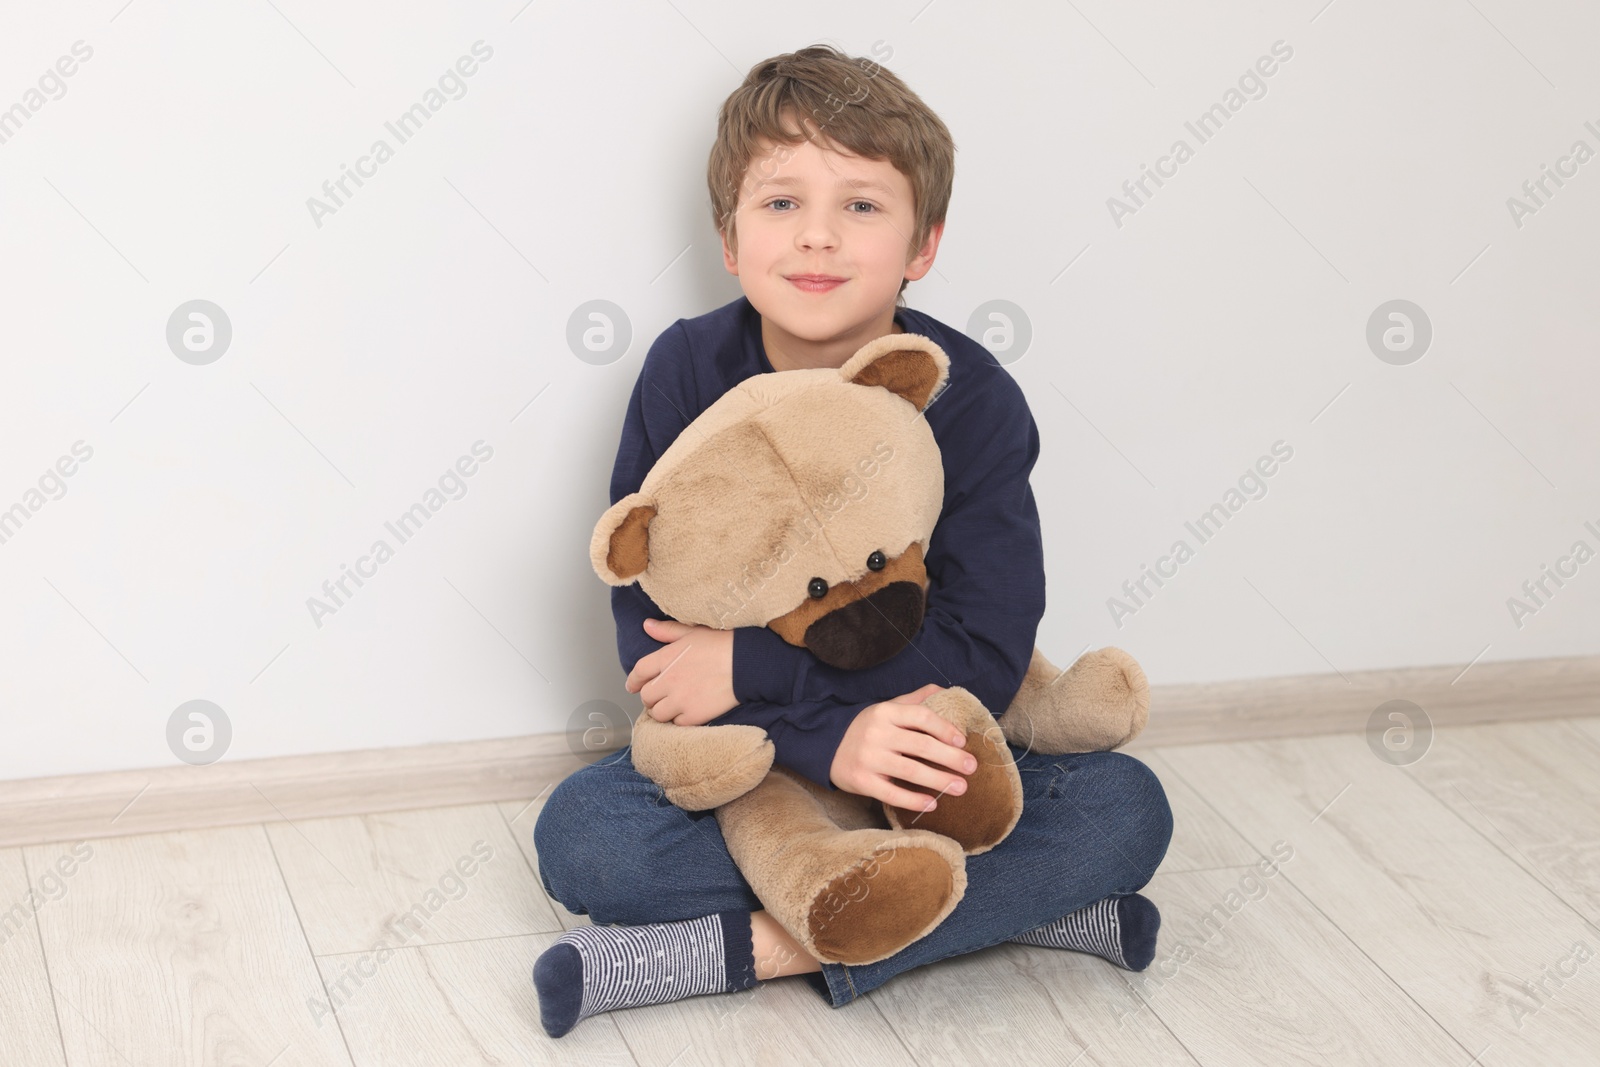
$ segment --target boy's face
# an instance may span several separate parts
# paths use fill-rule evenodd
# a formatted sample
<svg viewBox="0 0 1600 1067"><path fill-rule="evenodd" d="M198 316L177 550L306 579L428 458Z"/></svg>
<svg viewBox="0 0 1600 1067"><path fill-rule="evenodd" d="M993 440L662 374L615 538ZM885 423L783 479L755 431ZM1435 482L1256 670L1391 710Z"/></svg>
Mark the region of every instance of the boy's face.
<svg viewBox="0 0 1600 1067"><path fill-rule="evenodd" d="M913 195L908 178L887 161L874 161L806 141L794 146L766 145L747 168L734 222L735 251L724 234L725 267L740 279L741 288L764 320L764 332L790 355L815 352L827 363L830 352L843 352L846 358L862 343L893 331L893 313L902 278L919 279L930 270L943 225L937 227L915 256L909 246L915 226ZM806 281L807 274L837 279L819 284Z"/></svg>

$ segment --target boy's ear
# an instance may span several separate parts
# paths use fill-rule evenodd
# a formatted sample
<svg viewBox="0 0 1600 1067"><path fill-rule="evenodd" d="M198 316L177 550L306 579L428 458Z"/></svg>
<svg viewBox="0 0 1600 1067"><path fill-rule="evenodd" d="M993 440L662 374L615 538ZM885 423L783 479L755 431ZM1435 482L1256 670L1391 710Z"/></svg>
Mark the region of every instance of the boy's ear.
<svg viewBox="0 0 1600 1067"><path fill-rule="evenodd" d="M882 386L909 402L919 411L923 410L947 380L949 361L945 353L930 339L916 334L889 334L867 343L840 368L840 377L846 382L866 386Z"/></svg>
<svg viewBox="0 0 1600 1067"><path fill-rule="evenodd" d="M621 499L603 514L593 533L590 549L591 562L596 574L610 586L623 586L632 584L648 565L648 526L657 510L643 493L632 493Z"/></svg>

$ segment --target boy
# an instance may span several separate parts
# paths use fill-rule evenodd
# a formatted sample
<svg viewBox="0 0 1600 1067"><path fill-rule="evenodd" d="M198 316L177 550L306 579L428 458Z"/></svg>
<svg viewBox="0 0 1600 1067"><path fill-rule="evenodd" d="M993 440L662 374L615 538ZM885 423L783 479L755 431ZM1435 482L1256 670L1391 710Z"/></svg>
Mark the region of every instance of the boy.
<svg viewBox="0 0 1600 1067"><path fill-rule="evenodd" d="M739 277L744 297L706 315L676 322L651 346L632 394L610 489L612 502L631 492L684 427L728 389L752 374L841 365L866 342L893 331L928 335L951 357L948 385L924 412L943 454L946 496L925 563L930 581L925 620L911 646L877 667L852 672L830 668L762 627L716 630L668 620L637 584L611 590L620 658L651 717L665 723L754 723L773 738L776 761L818 784L929 811L941 794L960 794L973 765L959 732L921 703L944 686L965 686L998 715L1009 705L1026 671L1045 601L1039 518L1028 478L1040 450L1037 430L1019 386L977 342L900 302L906 284L932 269L952 185L954 144L940 119L890 71L820 45L759 62L722 107L707 177L727 270ZM933 932L886 960L862 968L818 963L771 920L730 859L712 812L682 812L632 766L627 748L571 775L551 793L534 831L542 878L551 896L595 924L568 932L538 959L534 973L544 1028L556 1038L595 1012L751 987L760 979L800 973L836 1008L910 967L1010 940L1097 953L1128 969L1143 970L1153 956L1159 913L1139 894L1164 856L1173 823L1162 786L1146 766L1121 752L1045 757L1013 747L1025 794L1024 814L1004 843L967 861L968 886L960 904Z"/></svg>

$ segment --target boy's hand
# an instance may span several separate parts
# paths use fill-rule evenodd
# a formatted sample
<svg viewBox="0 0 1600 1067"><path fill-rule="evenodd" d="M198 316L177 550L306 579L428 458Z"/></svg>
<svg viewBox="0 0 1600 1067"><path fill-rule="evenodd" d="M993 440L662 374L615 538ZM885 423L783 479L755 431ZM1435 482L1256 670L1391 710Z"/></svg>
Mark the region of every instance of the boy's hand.
<svg viewBox="0 0 1600 1067"><path fill-rule="evenodd" d="M643 626L649 636L667 645L639 659L625 682L628 692L640 692L647 713L657 721L689 726L704 724L739 705L732 688L733 631L685 624L669 619L647 619Z"/></svg>
<svg viewBox="0 0 1600 1067"><path fill-rule="evenodd" d="M934 797L890 783L890 777L927 788L934 794L965 792L965 776L976 770L975 758L964 751L965 732L921 704L928 697L944 688L930 683L909 694L870 706L857 715L840 743L830 769L830 779L837 788L913 811L932 810L935 805ZM959 773L923 764L911 756L922 757Z"/></svg>

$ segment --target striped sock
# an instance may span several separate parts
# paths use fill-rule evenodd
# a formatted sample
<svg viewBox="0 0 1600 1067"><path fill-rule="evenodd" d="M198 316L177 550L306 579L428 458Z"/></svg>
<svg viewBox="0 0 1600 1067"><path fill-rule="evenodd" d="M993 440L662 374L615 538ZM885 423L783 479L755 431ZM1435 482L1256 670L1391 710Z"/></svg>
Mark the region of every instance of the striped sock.
<svg viewBox="0 0 1600 1067"><path fill-rule="evenodd" d="M566 933L537 959L533 971L543 1027L551 1037L561 1037L587 1016L615 1009L661 1003L695 995L748 989L756 983L750 912L729 911L684 921L634 926L614 925L578 927Z"/></svg>
<svg viewBox="0 0 1600 1067"><path fill-rule="evenodd" d="M1148 967L1154 955L1161 915L1153 902L1138 893L1107 897L1048 924L1009 939L1017 943L1094 953L1128 970L1141 971Z"/></svg>

